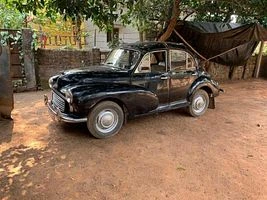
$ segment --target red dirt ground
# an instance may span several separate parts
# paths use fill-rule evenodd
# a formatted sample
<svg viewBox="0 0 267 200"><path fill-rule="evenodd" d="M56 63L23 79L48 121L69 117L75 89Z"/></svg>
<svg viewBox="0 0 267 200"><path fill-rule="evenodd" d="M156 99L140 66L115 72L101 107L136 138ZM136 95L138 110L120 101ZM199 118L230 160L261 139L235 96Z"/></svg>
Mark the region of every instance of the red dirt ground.
<svg viewBox="0 0 267 200"><path fill-rule="evenodd" d="M85 124L77 125L60 125L51 120L43 103L42 96L49 91L21 93L15 94L15 108L12 114L14 122L0 121L0 199L39 199L115 199L134 199L138 200L145 199L191 199L199 199L267 200L267 192L267 80L250 80L221 84L226 92L217 98L217 106L215 110L210 110L203 116L199 118L191 118L182 110L173 111L130 120L116 136L103 140L94 139L88 132Z"/></svg>

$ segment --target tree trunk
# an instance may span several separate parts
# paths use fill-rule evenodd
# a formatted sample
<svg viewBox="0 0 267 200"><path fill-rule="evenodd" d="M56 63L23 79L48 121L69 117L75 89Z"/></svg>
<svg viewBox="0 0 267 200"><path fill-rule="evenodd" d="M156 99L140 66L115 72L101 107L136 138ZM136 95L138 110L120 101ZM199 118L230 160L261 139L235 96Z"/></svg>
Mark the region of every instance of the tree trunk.
<svg viewBox="0 0 267 200"><path fill-rule="evenodd" d="M140 42L143 42L144 41L143 36L143 32L141 31L139 31L139 38Z"/></svg>
<svg viewBox="0 0 267 200"><path fill-rule="evenodd" d="M77 48L82 49L81 36L81 22L82 24L81 18L77 18L74 24L74 36L75 42L77 46Z"/></svg>
<svg viewBox="0 0 267 200"><path fill-rule="evenodd" d="M180 12L179 5L181 0L174 0L173 5L172 12L172 16L169 23L167 28L165 32L162 34L158 40L159 41L166 41L171 35L174 29L177 22L178 16L179 18Z"/></svg>

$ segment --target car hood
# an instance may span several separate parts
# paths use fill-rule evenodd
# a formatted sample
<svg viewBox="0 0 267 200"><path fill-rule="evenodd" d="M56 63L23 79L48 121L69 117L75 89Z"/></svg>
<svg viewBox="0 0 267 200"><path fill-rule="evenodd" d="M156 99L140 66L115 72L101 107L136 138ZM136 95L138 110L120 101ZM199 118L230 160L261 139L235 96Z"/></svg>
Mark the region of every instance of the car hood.
<svg viewBox="0 0 267 200"><path fill-rule="evenodd" d="M103 82L110 83L117 83L122 81L124 82L128 80L129 78L129 71L124 70L103 65L98 65L100 66L94 66L86 67L75 69L68 70L63 72L58 76L54 79L56 79L53 85L53 87L59 90L66 88L76 87L87 84L94 83L105 83Z"/></svg>

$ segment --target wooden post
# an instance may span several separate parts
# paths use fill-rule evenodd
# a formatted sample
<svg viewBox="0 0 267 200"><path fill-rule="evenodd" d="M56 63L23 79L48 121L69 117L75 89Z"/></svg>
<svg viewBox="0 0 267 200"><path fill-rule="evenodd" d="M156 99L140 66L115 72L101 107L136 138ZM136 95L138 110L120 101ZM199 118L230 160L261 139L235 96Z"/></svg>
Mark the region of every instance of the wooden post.
<svg viewBox="0 0 267 200"><path fill-rule="evenodd" d="M96 30L95 28L94 33L94 46L93 46L95 49L97 44L96 43L96 36L97 38L96 33L97 35Z"/></svg>
<svg viewBox="0 0 267 200"><path fill-rule="evenodd" d="M263 52L264 45L264 41L261 41L261 43L259 53L257 59L255 71L255 73L254 77L257 78L259 77L259 75L261 63Z"/></svg>

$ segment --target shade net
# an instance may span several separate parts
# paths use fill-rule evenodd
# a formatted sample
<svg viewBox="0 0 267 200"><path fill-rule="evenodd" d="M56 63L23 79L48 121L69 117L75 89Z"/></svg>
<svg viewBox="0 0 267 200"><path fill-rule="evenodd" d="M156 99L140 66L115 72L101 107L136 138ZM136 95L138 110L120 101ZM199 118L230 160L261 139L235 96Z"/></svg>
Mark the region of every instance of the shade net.
<svg viewBox="0 0 267 200"><path fill-rule="evenodd" d="M217 56L216 58L211 59L211 61L221 64L231 66L237 66L244 65L251 56L257 46L259 41L267 41L267 30L258 24L250 24L244 25L229 23L222 23L200 22L178 22L175 29L197 52L203 56L208 59ZM174 32L173 32L168 41L175 42L182 42L181 38ZM224 54L224 52L228 52Z"/></svg>

